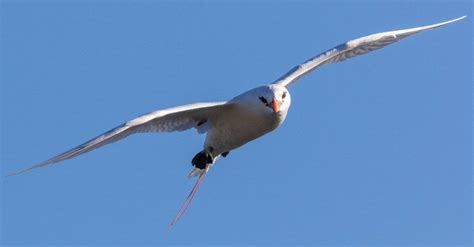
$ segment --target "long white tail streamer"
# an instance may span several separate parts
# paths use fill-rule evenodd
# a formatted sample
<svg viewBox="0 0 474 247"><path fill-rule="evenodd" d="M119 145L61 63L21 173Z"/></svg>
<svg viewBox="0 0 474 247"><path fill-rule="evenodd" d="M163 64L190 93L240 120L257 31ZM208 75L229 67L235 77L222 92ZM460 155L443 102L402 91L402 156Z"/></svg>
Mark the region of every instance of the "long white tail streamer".
<svg viewBox="0 0 474 247"><path fill-rule="evenodd" d="M170 230L179 220L191 203L203 180L208 171L208 169L204 169L199 176L193 188L186 199L182 205L180 209L173 220L170 224L168 228Z"/></svg>

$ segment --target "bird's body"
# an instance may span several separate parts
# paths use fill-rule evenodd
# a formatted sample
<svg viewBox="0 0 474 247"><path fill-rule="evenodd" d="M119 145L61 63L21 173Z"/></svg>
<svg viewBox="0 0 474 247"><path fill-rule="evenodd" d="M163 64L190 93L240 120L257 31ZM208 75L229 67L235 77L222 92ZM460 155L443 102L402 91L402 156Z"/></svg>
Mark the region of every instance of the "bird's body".
<svg viewBox="0 0 474 247"><path fill-rule="evenodd" d="M204 146L204 150L212 150L211 152L214 157L223 153L237 148L277 128L285 120L290 104L290 97L285 87L273 85L271 86L263 86L247 91L231 100L227 103L231 106L216 118L212 124L213 128L209 129ZM267 95L268 102L275 98L277 101L281 102L278 111L262 105L260 99L261 95ZM280 99L284 91L287 95L284 99Z"/></svg>
<svg viewBox="0 0 474 247"><path fill-rule="evenodd" d="M254 111L251 108L243 106L239 104L233 104L228 111L224 112L212 123L213 127L208 131L204 145L204 150L208 150L214 157L237 148L254 139L272 130L277 127L277 119L271 116L265 116Z"/></svg>
<svg viewBox="0 0 474 247"><path fill-rule="evenodd" d="M66 152L31 167L10 175L22 173L40 167L59 162L93 150L104 145L121 139L131 134L142 132L158 132L181 131L196 127L199 133L207 133L203 148L192 160L193 169L190 175L199 175L197 182L172 224L176 222L192 200L205 175L218 156L225 156L231 151L279 127L286 118L291 102L291 98L287 88L301 77L322 65L337 62L381 48L414 34L426 30L442 26L460 20L465 16L441 23L407 29L378 33L352 40L337 46L318 55L293 68L281 77L269 85L258 87L245 92L228 101L205 103L197 103L160 110L143 115L129 121Z"/></svg>

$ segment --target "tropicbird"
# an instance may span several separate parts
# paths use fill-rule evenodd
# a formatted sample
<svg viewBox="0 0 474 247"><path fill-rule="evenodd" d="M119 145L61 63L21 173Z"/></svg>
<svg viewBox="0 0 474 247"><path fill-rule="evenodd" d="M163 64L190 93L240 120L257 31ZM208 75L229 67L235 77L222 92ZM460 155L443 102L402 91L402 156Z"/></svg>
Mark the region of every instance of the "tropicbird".
<svg viewBox="0 0 474 247"><path fill-rule="evenodd" d="M404 38L422 31L439 27L458 21L467 16L463 16L458 18L435 24L406 29L377 33L348 41L315 56L296 66L272 83L249 90L228 101L219 102L197 103L163 109L148 113L131 120L65 152L28 168L13 173L7 176L15 175L65 160L93 150L102 146L119 140L135 133L150 132L162 132L183 131L195 127L200 134L207 133L203 148L191 161L193 168L189 176L200 176L170 226L174 225L189 206L206 174L219 157L226 157L230 151L239 147L279 127L285 121L291 102L291 98L288 87L301 77L322 65L338 62L379 49L396 42Z"/></svg>

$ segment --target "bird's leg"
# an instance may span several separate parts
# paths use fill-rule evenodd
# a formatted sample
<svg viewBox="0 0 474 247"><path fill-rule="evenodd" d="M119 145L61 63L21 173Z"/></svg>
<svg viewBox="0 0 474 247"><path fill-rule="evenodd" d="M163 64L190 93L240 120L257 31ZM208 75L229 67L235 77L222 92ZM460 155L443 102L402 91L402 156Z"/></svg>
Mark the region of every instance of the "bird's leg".
<svg viewBox="0 0 474 247"><path fill-rule="evenodd" d="M231 151L227 151L223 153L220 155L225 158L229 153Z"/></svg>

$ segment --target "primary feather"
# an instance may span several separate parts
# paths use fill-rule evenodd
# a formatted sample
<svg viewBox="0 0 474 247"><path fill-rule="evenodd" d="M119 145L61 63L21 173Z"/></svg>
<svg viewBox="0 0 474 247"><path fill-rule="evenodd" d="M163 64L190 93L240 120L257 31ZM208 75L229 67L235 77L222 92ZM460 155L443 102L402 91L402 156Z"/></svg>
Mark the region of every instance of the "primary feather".
<svg viewBox="0 0 474 247"><path fill-rule="evenodd" d="M304 75L324 64L336 63L353 57L371 52L371 51L379 49L396 42L404 38L422 31L443 26L462 19L467 16L463 16L455 19L435 24L418 27L400 30L378 33L351 40L339 45L311 58L303 63L294 67L289 71L274 82L276 84L287 87Z"/></svg>

